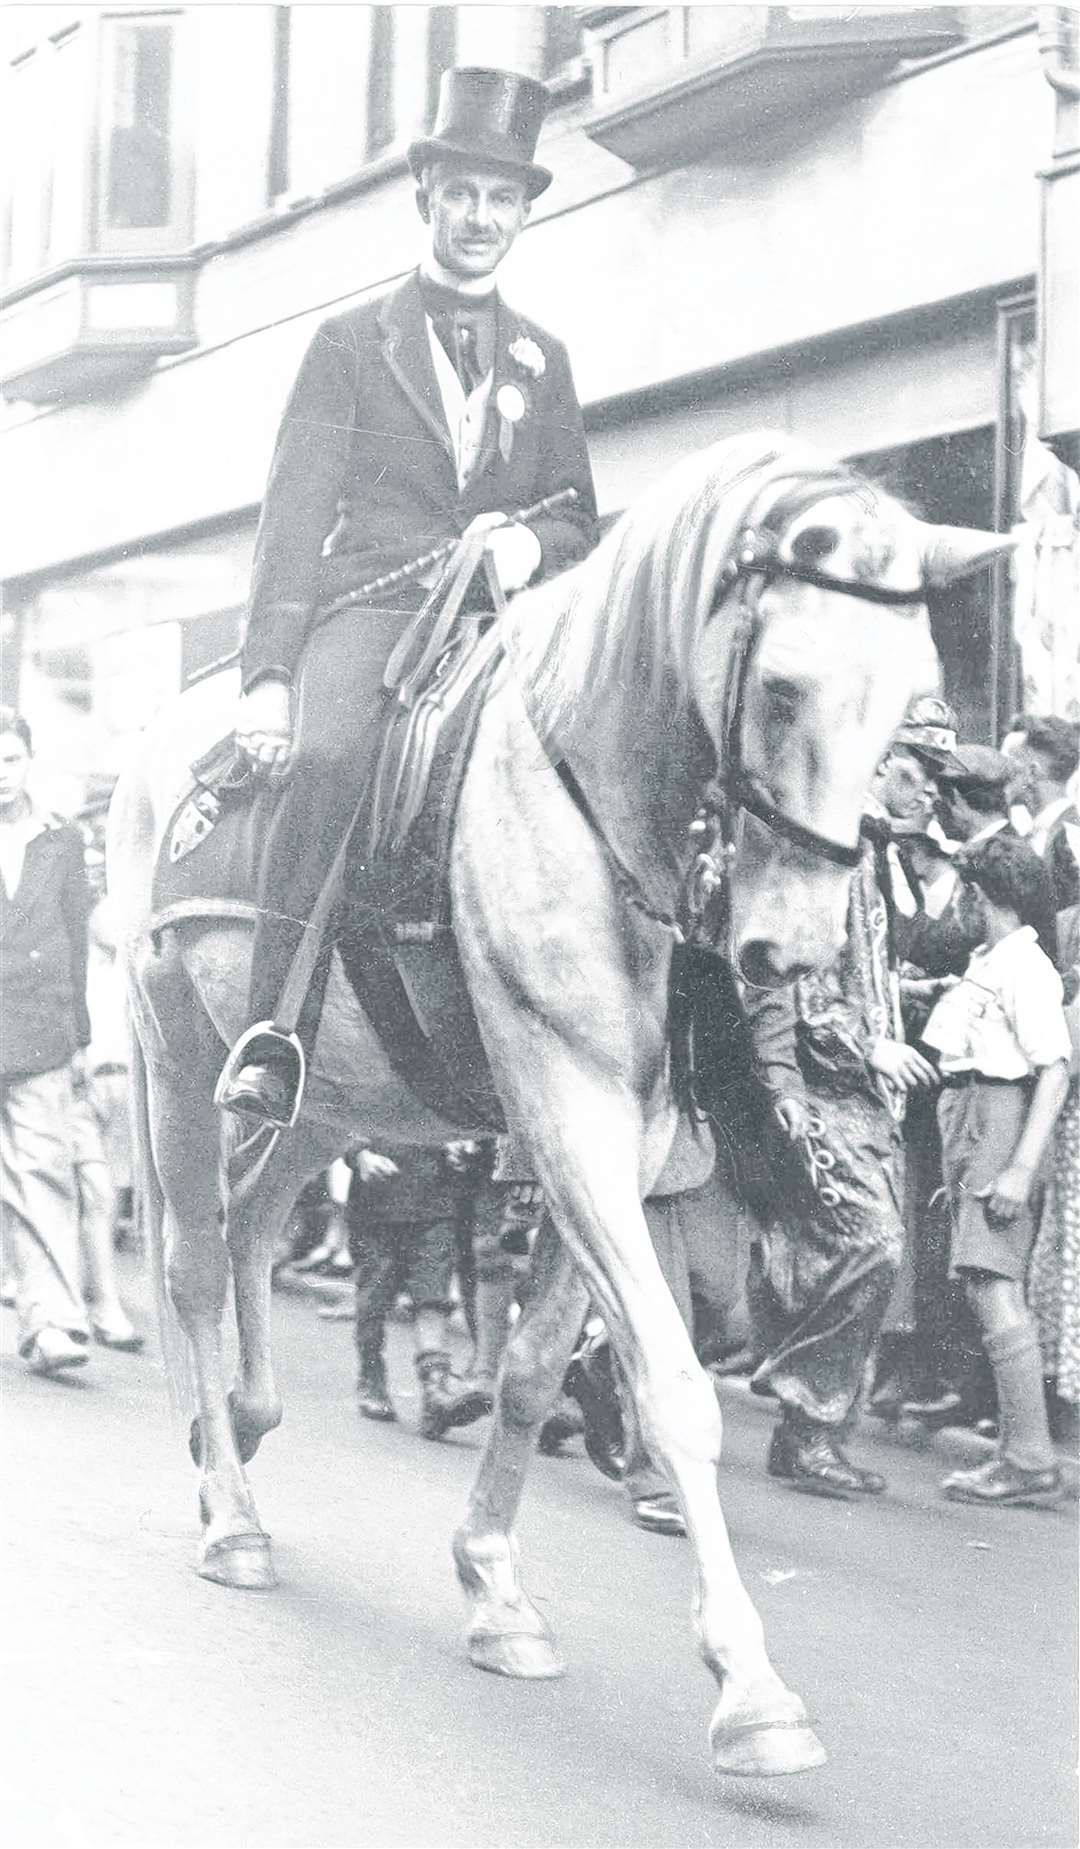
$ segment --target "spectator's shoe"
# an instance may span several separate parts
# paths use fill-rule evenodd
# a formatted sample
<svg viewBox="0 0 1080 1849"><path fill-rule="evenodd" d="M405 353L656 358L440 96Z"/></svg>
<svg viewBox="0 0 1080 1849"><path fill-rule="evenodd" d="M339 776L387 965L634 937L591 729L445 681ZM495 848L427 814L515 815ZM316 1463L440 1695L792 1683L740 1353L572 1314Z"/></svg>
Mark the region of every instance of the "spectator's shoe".
<svg viewBox="0 0 1080 1849"><path fill-rule="evenodd" d="M91 1332L94 1340L98 1345L121 1352L136 1353L142 1350L145 1345L145 1337L138 1333L125 1316L112 1321L91 1320Z"/></svg>
<svg viewBox="0 0 1080 1849"><path fill-rule="evenodd" d="M387 1376L380 1362L378 1368L362 1368L361 1377L357 1383L357 1409L362 1418L373 1418L382 1426L391 1426L398 1417L387 1389Z"/></svg>
<svg viewBox="0 0 1080 1849"><path fill-rule="evenodd" d="M64 1330L49 1325L38 1330L32 1341L24 1351L24 1357L31 1372L47 1376L85 1365L89 1358L85 1341L79 1342Z"/></svg>
<svg viewBox="0 0 1080 1849"><path fill-rule="evenodd" d="M962 1395L954 1390L945 1390L933 1398L904 1401L901 1409L903 1416L919 1420L928 1430L936 1431L948 1426L971 1425L973 1416Z"/></svg>
<svg viewBox="0 0 1080 1849"><path fill-rule="evenodd" d="M857 1467L842 1450L839 1441L823 1428L802 1430L783 1421L774 1431L767 1458L768 1473L804 1492L837 1499L878 1495L886 1489L885 1479L877 1473Z"/></svg>
<svg viewBox="0 0 1080 1849"><path fill-rule="evenodd" d="M905 1408L902 1389L899 1382L893 1377L876 1386L867 1403L865 1409L868 1415L878 1419L893 1422L898 1422Z"/></svg>
<svg viewBox="0 0 1080 1849"><path fill-rule="evenodd" d="M305 1081L305 1056L296 1035L283 1033L266 1021L247 1031L230 1051L215 1088L214 1102L220 1108L276 1128L292 1128L298 1115Z"/></svg>
<svg viewBox="0 0 1080 1849"><path fill-rule="evenodd" d="M588 1339L571 1362L564 1379L564 1391L579 1404L583 1415L585 1450L592 1463L602 1474L615 1481L621 1480L625 1470L625 1441L621 1408L615 1383L610 1345L605 1337Z"/></svg>
<svg viewBox="0 0 1080 1849"><path fill-rule="evenodd" d="M584 1435L584 1417L578 1404L563 1391L559 1397L547 1419L542 1426L537 1447L542 1455L560 1456L562 1446L574 1437Z"/></svg>
<svg viewBox="0 0 1080 1849"><path fill-rule="evenodd" d="M974 1469L953 1471L943 1479L941 1486L947 1498L990 1506L1017 1506L1040 1507L1053 1506L1061 1501L1064 1493L1061 1473L1057 1466L1043 1469L1025 1469L1005 1457L996 1457Z"/></svg>
<svg viewBox="0 0 1080 1849"><path fill-rule="evenodd" d="M672 1536L686 1536L687 1531L684 1519L675 1496L668 1491L657 1495L638 1498L633 1503L633 1518L635 1525L647 1532Z"/></svg>
<svg viewBox="0 0 1080 1849"><path fill-rule="evenodd" d="M438 1440L449 1430L473 1423L492 1411L494 1403L494 1388L480 1378L462 1381L451 1375L448 1355L440 1351L429 1351L418 1356L416 1364L421 1386L420 1435L427 1439Z"/></svg>

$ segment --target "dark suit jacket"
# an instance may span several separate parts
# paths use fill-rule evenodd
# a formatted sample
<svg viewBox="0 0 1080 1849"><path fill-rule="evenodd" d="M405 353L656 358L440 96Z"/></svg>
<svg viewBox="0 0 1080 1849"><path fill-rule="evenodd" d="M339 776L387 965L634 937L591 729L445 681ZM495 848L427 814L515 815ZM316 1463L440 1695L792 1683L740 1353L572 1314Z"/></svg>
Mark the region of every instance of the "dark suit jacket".
<svg viewBox="0 0 1080 1849"><path fill-rule="evenodd" d="M22 877L12 900L0 880L0 1076L8 1078L51 1070L67 1063L78 1048L89 1044L90 1028L86 999L88 893L81 836L73 826L50 821L27 845Z"/></svg>
<svg viewBox="0 0 1080 1849"><path fill-rule="evenodd" d="M494 375L480 465L459 493L453 447L434 370L416 273L393 290L323 323L308 350L283 416L257 538L249 619L242 666L244 686L273 669L291 676L319 604L382 575L459 533L482 511L512 512L569 485L580 497L572 510L537 519L533 529L543 549L539 576L551 576L584 556L596 541L595 498L582 420L565 349L555 338L499 301ZM521 388L528 408L515 427L509 459L500 454L496 394L509 381ZM535 342L546 362L541 378L532 378L511 355L510 346L522 335Z"/></svg>

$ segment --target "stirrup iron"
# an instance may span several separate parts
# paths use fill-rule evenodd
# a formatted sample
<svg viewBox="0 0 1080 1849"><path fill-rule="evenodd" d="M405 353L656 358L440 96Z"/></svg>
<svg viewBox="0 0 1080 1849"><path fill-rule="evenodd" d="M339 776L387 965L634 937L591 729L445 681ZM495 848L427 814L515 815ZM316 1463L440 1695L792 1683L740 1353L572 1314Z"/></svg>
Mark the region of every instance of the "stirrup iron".
<svg viewBox="0 0 1080 1849"><path fill-rule="evenodd" d="M218 1108L226 1108L224 1094L234 1082L241 1068L252 1059L254 1043L261 1041L272 1041L275 1061L289 1061L288 1081L291 1087L293 1102L290 1116L284 1120L273 1120L278 1129L292 1129L298 1118L306 1080L306 1056L296 1031L285 1031L270 1020L257 1023L245 1031L230 1050L215 1086L213 1101Z"/></svg>

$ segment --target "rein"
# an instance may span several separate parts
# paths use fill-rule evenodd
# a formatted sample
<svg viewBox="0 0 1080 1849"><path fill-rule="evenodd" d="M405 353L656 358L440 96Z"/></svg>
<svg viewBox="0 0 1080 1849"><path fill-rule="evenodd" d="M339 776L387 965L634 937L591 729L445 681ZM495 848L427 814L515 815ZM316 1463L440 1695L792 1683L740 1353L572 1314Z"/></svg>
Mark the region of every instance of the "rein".
<svg viewBox="0 0 1080 1849"><path fill-rule="evenodd" d="M729 875L737 853L744 816L751 815L774 834L814 856L850 871L859 865L862 844L839 843L782 810L762 776L745 764L743 749L746 691L750 669L765 624L759 608L763 592L779 577L879 606L915 607L926 602L924 585L896 590L835 576L779 557L781 540L792 519L823 499L860 489L857 479L841 474L800 483L780 496L764 515L757 513L764 495L755 504L721 575L721 590L709 618L715 617L736 588L740 590L739 619L723 697L722 767L706 786L690 834L697 839L697 850L682 883L677 913L659 910L648 898L636 876L624 865L610 844L570 765L562 758L553 764L567 793L604 848L617 889L632 908L673 934L676 943L714 951L730 927ZM719 898L722 918L709 919Z"/></svg>

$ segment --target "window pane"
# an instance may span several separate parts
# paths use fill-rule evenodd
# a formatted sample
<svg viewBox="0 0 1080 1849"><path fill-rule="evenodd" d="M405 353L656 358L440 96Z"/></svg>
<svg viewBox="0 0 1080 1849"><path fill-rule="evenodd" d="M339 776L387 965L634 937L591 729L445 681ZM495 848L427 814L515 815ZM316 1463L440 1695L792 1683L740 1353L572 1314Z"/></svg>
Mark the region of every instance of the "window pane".
<svg viewBox="0 0 1080 1849"><path fill-rule="evenodd" d="M142 21L110 21L113 40L110 107L106 124L106 178L104 204L106 226L119 230L167 227L170 220L172 197L171 155L172 26L166 23Z"/></svg>
<svg viewBox="0 0 1080 1849"><path fill-rule="evenodd" d="M84 204L86 130L86 48L82 32L76 29L55 45L52 55L51 92L49 135L52 155L51 220L49 227L48 260L52 264L81 253L85 245Z"/></svg>
<svg viewBox="0 0 1080 1849"><path fill-rule="evenodd" d="M5 131L4 163L8 187L5 264L7 279L15 283L35 273L44 263L47 245L47 170L45 140L46 111L43 84L44 54L35 52L15 66L10 75Z"/></svg>

